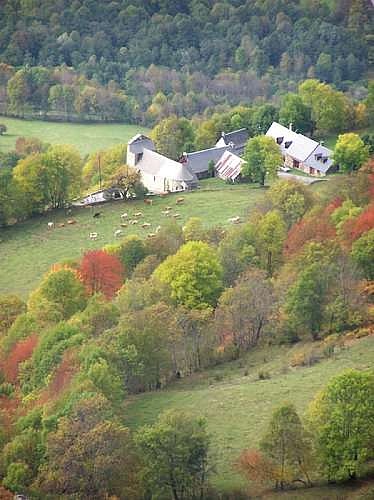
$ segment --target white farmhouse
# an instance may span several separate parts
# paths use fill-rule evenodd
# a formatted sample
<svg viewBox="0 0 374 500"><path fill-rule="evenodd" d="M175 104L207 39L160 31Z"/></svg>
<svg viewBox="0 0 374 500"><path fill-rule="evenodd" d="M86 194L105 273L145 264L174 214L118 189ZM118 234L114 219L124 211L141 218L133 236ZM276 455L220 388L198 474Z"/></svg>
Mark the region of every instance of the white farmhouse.
<svg viewBox="0 0 374 500"><path fill-rule="evenodd" d="M283 157L284 165L291 168L299 169L313 176L324 176L328 173L331 173L335 168L333 164L332 151L316 141L292 130L292 125L288 128L274 121L266 133L266 135L274 139L279 147Z"/></svg>
<svg viewBox="0 0 374 500"><path fill-rule="evenodd" d="M151 192L158 193L183 191L192 189L198 186L197 176L184 164L174 161L156 152L153 141L145 135L137 134L128 142L127 151L127 164L140 172L143 185Z"/></svg>

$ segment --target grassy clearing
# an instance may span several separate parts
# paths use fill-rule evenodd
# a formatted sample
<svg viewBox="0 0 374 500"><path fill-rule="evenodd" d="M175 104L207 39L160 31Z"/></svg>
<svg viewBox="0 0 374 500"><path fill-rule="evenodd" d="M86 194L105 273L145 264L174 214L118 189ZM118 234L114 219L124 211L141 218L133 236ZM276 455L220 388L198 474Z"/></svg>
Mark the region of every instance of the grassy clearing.
<svg viewBox="0 0 374 500"><path fill-rule="evenodd" d="M243 481L234 471L233 464L243 448L256 447L274 408L286 401L294 403L302 416L315 394L324 387L330 378L348 368L366 369L373 366L374 337L368 337L354 343L347 349L342 351L333 358L323 361L311 367L289 368L287 361L300 346L291 347L269 347L256 350L241 360L220 366L176 383L167 390L132 397L127 405L126 416L127 423L133 430L142 425L153 423L160 412L172 408L187 412L196 416L206 417L211 438L212 459L216 465L216 474L213 479L215 485L220 491L243 487ZM315 496L307 491L304 497L300 492L294 496L285 494L285 498L343 498L338 496ZM259 369L268 371L271 378L267 380L258 380Z"/></svg>
<svg viewBox="0 0 374 500"><path fill-rule="evenodd" d="M0 136L0 152L5 152L14 149L15 143L18 137L36 137L50 144L70 144L76 147L80 152L83 155L99 150L106 149L116 144L125 143L134 135L139 132L144 133L150 132L146 128L135 125L117 124L89 124L59 123L31 120L23 120L4 117L0 117L0 122L7 126L7 132L4 136Z"/></svg>
<svg viewBox="0 0 374 500"><path fill-rule="evenodd" d="M167 220L160 211L168 205L175 206L176 196L172 195L165 198L155 197L153 206L147 206L141 201L107 203L93 210L103 212L102 218L94 219L90 208L76 208L68 217L63 210L40 216L0 231L0 287L1 293L15 293L25 297L36 287L42 276L54 263L71 258L78 258L87 250L99 248L115 241L114 231L120 228L120 214L127 211L130 215L141 210L145 216L140 219L153 224L149 230L142 229L139 225L123 228L123 235L132 234L146 235ZM202 182L202 189L189 193L185 193L185 204L175 208L175 213L179 213L178 224L183 225L190 216L197 216L202 218L207 227L220 224L227 226L229 217L246 215L258 201L263 199L265 191L255 186L243 185L230 186L217 179L209 179ZM65 221L69 218L75 218L78 224L47 230L47 223L52 220L57 224ZM99 233L98 241L91 241L88 234L94 231Z"/></svg>

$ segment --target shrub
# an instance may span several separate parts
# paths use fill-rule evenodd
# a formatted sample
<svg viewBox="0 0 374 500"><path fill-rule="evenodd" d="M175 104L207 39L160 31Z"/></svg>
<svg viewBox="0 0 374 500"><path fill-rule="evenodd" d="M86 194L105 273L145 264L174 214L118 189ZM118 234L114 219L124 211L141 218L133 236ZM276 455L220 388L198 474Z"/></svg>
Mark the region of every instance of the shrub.
<svg viewBox="0 0 374 500"><path fill-rule="evenodd" d="M5 383L0 384L0 396L5 396L9 397L13 394L14 390L14 388L12 384L7 382L3 382Z"/></svg>
<svg viewBox="0 0 374 500"><path fill-rule="evenodd" d="M271 378L270 372L266 370L262 369L258 372L258 379L261 380L266 380Z"/></svg>

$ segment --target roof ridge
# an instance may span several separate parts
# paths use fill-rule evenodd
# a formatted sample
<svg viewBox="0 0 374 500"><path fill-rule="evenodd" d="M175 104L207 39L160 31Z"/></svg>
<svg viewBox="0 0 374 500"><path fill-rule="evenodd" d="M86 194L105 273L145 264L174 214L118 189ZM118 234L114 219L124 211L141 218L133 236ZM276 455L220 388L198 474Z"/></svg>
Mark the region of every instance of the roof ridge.
<svg viewBox="0 0 374 500"><path fill-rule="evenodd" d="M206 152L207 151L218 150L225 149L225 150L231 146L228 145L224 145L226 146L221 146L217 147L217 146L212 147L201 150L188 153L187 152L187 157L193 155L200 153Z"/></svg>

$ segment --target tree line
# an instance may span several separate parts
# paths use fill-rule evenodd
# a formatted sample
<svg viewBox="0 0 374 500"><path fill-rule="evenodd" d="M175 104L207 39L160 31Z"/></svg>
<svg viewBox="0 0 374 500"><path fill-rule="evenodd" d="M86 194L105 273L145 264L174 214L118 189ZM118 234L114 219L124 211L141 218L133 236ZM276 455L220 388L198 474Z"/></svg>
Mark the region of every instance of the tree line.
<svg viewBox="0 0 374 500"><path fill-rule="evenodd" d="M47 68L64 65L74 68L79 74L104 84L114 81L129 95L142 94L149 84L155 85L150 75L144 80L145 72L155 72L162 77L158 87L176 100L193 100L198 98L199 91L190 95L173 84L192 78L202 81L218 76L215 84L204 92L204 98L209 100L209 94L215 86L214 95L224 94L228 103L239 91L241 78L266 87L286 88L289 83L315 77L343 88L365 77L372 57L370 43L373 15L369 2L362 0L346 0L342 2L278 0L270 3L250 0L240 3L234 0L224 2L211 0L167 2L157 1L144 5L135 1L123 0L102 5L98 2L86 0L78 7L72 0L61 0L58 8L47 0L31 4L20 1L6 0L1 13L0 58L8 64L18 67L29 65ZM223 90L220 81L225 81L231 89Z"/></svg>
<svg viewBox="0 0 374 500"><path fill-rule="evenodd" d="M162 414L158 422L132 435L126 426L125 395L162 389L174 381L208 367L239 358L260 345L314 341L311 353L303 352L293 360L295 366L309 365L333 354L349 331L361 336L370 333L370 305L372 300L374 216L373 203L373 167L371 159L358 171L336 179L323 195L316 197L306 186L290 181L277 181L269 190L265 199L243 224L227 229L220 227L205 228L202 219L192 217L182 229L175 221L163 226L154 238L144 240L131 234L118 243L85 253L81 259L62 262L52 268L25 303L16 296L2 296L0 309L1 393L2 422L0 471L5 485L13 491L25 491L35 496L99 498L114 494L122 498L214 498L207 481L209 474L209 439L204 421L174 413ZM373 426L373 374L349 372L332 381L310 407L310 422L302 423L294 408L288 405L276 410L258 449L244 450L236 465L249 480L284 489L299 480L309 485L318 474L329 480L349 479L363 474L370 458Z"/></svg>

